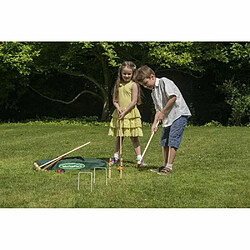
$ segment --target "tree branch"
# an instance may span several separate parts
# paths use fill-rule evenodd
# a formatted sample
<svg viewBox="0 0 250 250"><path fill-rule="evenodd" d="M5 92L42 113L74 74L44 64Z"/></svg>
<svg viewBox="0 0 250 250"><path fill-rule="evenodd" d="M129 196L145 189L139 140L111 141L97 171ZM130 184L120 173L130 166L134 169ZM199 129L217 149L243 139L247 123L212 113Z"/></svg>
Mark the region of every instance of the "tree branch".
<svg viewBox="0 0 250 250"><path fill-rule="evenodd" d="M42 97L51 101L58 102L65 104L70 104L77 100L82 94L88 93L93 95L97 97L98 98L103 102L103 100L100 96L95 93L91 91L86 90L82 91L78 94L70 101L64 101L59 99L55 99L44 95L32 87L33 86L28 85L30 89Z"/></svg>
<svg viewBox="0 0 250 250"><path fill-rule="evenodd" d="M86 75L86 74L79 72L75 72L67 70L60 70L61 73L64 73L72 76L83 77L89 80L97 86L101 91L103 95L104 96L105 96L103 88L100 83L99 83L92 77Z"/></svg>

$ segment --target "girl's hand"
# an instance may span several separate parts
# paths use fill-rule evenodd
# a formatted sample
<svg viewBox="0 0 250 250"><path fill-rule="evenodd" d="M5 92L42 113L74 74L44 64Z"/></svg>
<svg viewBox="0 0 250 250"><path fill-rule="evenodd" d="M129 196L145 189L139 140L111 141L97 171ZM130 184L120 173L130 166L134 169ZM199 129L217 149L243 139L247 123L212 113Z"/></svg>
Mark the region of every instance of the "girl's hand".
<svg viewBox="0 0 250 250"><path fill-rule="evenodd" d="M125 112L123 110L120 114L119 112L119 120L122 120L124 118L125 114Z"/></svg>
<svg viewBox="0 0 250 250"><path fill-rule="evenodd" d="M120 114L124 111L120 108L121 107L117 108L118 116L120 116Z"/></svg>

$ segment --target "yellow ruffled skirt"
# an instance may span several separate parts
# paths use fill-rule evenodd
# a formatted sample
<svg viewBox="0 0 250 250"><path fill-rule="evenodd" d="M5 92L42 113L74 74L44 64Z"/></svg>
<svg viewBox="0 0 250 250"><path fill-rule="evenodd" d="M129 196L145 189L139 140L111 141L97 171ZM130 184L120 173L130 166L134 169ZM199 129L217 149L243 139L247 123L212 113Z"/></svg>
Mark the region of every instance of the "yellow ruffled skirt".
<svg viewBox="0 0 250 250"><path fill-rule="evenodd" d="M117 109L113 112L109 130L108 135L113 136L132 137L136 137L143 136L141 118L138 108L133 108L121 121L121 127L122 127L120 136L120 119L119 121L118 116Z"/></svg>

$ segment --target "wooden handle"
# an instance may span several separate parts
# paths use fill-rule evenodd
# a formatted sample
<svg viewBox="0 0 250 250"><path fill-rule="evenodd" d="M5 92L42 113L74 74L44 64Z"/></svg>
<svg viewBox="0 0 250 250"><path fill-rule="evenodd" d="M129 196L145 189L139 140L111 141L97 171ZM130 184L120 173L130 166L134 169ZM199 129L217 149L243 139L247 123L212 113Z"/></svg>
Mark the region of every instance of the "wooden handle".
<svg viewBox="0 0 250 250"><path fill-rule="evenodd" d="M74 150L71 150L64 154L53 159L48 162L45 163L40 166L39 167L41 168L45 166L50 163L53 163L52 166L54 163L54 161L58 160L56 159L61 159L61 157L63 157L81 148L89 144L91 142L87 142L89 143L86 143L73 149Z"/></svg>
<svg viewBox="0 0 250 250"><path fill-rule="evenodd" d="M53 165L64 157L63 155L62 157L57 159L42 169L42 171L44 171L48 168Z"/></svg>
<svg viewBox="0 0 250 250"><path fill-rule="evenodd" d="M120 119L119 124L120 122L119 128L120 126L120 159L122 156L122 122Z"/></svg>
<svg viewBox="0 0 250 250"><path fill-rule="evenodd" d="M141 158L140 162L140 164L147 150L147 148L148 148L151 141L155 133L154 131L151 135L149 140L146 146L146 148L145 148ZM157 127L159 123L159 120L156 125Z"/></svg>

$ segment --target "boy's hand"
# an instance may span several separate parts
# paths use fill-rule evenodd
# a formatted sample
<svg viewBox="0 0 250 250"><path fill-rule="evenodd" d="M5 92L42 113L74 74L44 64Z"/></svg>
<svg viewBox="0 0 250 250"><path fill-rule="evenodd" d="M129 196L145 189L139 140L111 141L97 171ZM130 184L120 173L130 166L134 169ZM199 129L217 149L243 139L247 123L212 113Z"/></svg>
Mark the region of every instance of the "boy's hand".
<svg viewBox="0 0 250 250"><path fill-rule="evenodd" d="M154 123L151 128L151 133L153 133L157 132L158 128L157 124Z"/></svg>
<svg viewBox="0 0 250 250"><path fill-rule="evenodd" d="M159 113L158 111L158 121L160 121L160 122L164 119L165 113L164 114L161 110Z"/></svg>

